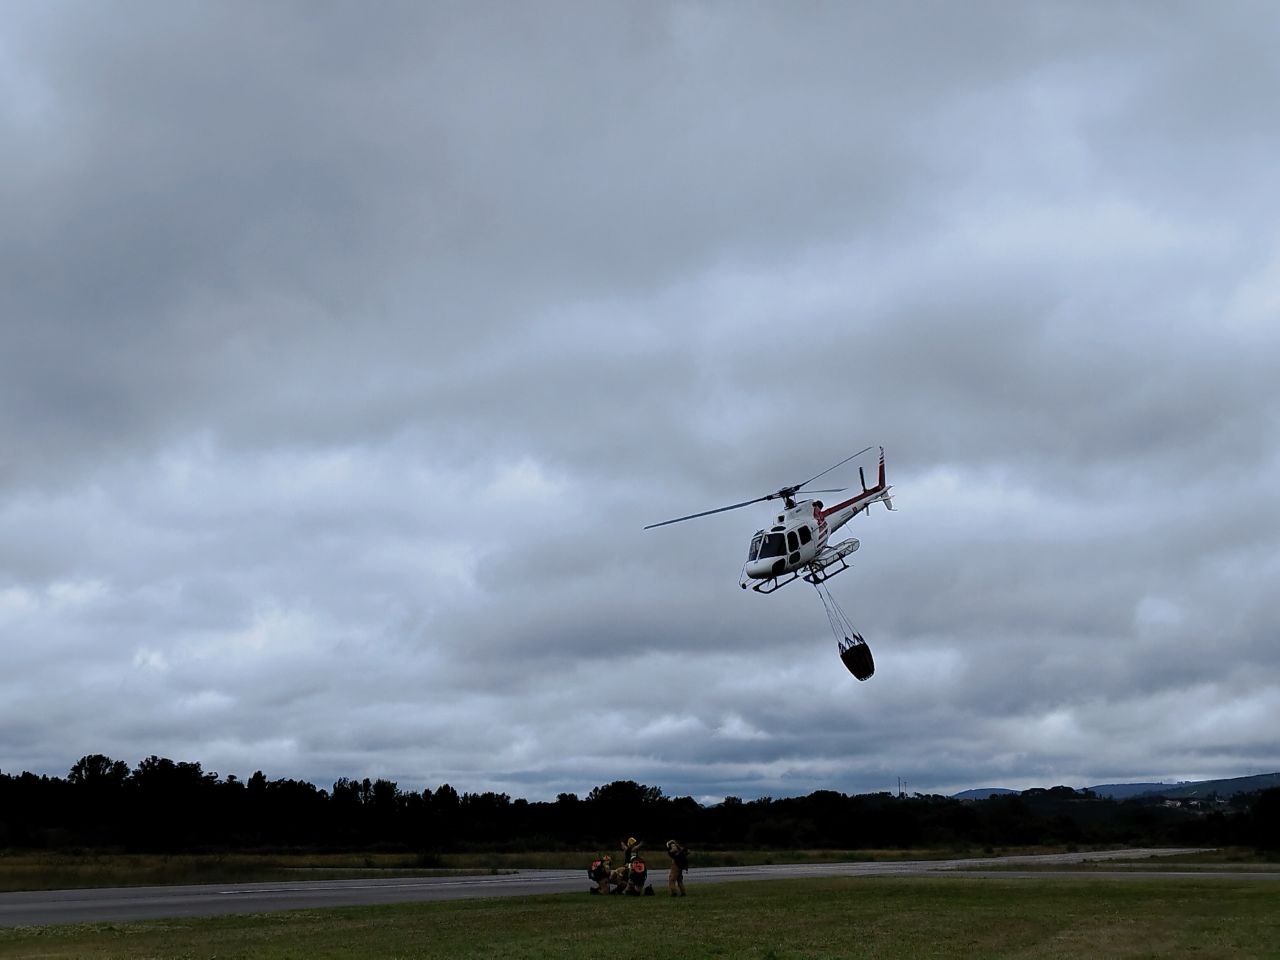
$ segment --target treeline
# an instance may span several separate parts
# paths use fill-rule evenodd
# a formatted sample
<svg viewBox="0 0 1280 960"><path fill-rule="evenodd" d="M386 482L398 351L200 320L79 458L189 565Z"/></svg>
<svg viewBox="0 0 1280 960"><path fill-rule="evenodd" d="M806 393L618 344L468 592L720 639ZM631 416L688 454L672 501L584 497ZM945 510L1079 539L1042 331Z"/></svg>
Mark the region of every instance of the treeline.
<svg viewBox="0 0 1280 960"><path fill-rule="evenodd" d="M532 802L498 793L460 793L448 784L418 792L401 790L393 780L339 779L327 791L303 780L269 779L260 771L246 780L204 771L201 765L152 756L132 768L101 754L80 759L65 777L0 774L0 849L86 847L165 852L280 848L405 850L409 851L590 849L614 844L624 833L649 839L651 847L673 836L703 849L762 848L876 849L881 848L1125 844L1245 845L1280 849L1280 789L1235 798L1230 805L1169 805L1156 800L1112 801L1061 787L973 802L938 796L848 795L823 789L804 797L743 801L732 796L716 806L702 806L690 797L666 797L661 789L627 780L597 786L585 797L561 793L554 802Z"/></svg>

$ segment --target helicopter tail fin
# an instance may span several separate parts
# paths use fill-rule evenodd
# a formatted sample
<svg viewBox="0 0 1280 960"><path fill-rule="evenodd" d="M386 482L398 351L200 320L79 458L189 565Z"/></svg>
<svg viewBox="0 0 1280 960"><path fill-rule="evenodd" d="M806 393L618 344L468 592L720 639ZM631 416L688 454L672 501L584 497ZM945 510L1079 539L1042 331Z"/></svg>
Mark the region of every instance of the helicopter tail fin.
<svg viewBox="0 0 1280 960"><path fill-rule="evenodd" d="M884 453L884 448L880 447L879 471L878 480L878 487L885 491L880 500L889 512L896 512L896 508L893 506L892 497L887 494L890 489L886 482L886 475Z"/></svg>

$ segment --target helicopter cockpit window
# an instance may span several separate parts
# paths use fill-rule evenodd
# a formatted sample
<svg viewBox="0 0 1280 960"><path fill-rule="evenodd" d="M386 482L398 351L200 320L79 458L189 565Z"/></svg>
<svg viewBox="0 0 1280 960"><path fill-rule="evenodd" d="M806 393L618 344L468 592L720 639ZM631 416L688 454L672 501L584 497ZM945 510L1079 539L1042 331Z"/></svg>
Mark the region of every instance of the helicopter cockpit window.
<svg viewBox="0 0 1280 960"><path fill-rule="evenodd" d="M789 531L787 537L788 547L790 551L798 550L798 541L796 531Z"/></svg>
<svg viewBox="0 0 1280 960"><path fill-rule="evenodd" d="M797 529L800 543L806 545L810 543L812 538L810 530L807 526L803 526Z"/></svg>
<svg viewBox="0 0 1280 960"><path fill-rule="evenodd" d="M756 532L752 539L749 551L749 561L753 561L758 558L760 550L764 537L763 530Z"/></svg>
<svg viewBox="0 0 1280 960"><path fill-rule="evenodd" d="M758 555L758 559L762 559L784 555L786 552L784 536L780 533L771 533L766 535Z"/></svg>

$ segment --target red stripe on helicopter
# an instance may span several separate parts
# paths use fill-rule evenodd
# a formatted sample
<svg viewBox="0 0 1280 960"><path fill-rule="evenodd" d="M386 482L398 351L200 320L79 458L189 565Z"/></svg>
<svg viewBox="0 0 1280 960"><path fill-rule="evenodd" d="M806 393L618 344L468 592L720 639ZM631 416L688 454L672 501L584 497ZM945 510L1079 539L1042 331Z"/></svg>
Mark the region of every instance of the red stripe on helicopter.
<svg viewBox="0 0 1280 960"><path fill-rule="evenodd" d="M884 452L882 447L880 451L878 481L877 485L864 491L860 494L841 503L833 506L822 511L823 518L827 517L856 503L861 499L872 497L887 490L885 474Z"/></svg>
<svg viewBox="0 0 1280 960"><path fill-rule="evenodd" d="M841 503L825 509L821 512L824 518L829 516L854 504L863 499L869 498L881 492L885 489L882 485L868 490L861 494Z"/></svg>

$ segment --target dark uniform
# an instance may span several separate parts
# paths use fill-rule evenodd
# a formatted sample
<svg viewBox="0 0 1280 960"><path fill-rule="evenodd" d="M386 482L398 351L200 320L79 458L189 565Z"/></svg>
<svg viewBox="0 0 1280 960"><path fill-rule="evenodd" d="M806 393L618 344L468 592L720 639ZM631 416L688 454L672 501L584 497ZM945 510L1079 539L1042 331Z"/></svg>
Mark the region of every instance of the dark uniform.
<svg viewBox="0 0 1280 960"><path fill-rule="evenodd" d="M605 855L592 862L588 870L589 879L597 883L595 887L590 888L589 892L593 894L607 894L609 890L609 880L612 870L611 857Z"/></svg>
<svg viewBox="0 0 1280 960"><path fill-rule="evenodd" d="M647 871L644 860L637 854L631 861L628 867L627 883L626 892L631 895L641 895L647 892L652 893L652 887L646 888L647 880Z"/></svg>
<svg viewBox="0 0 1280 960"><path fill-rule="evenodd" d="M667 852L671 860L671 866L668 879L668 886L671 896L686 896L683 880L683 873L688 869L688 850L672 839L666 843Z"/></svg>
<svg viewBox="0 0 1280 960"><path fill-rule="evenodd" d="M624 865L628 865L639 855L639 851L643 844L634 837L630 837L620 842L620 848L622 852Z"/></svg>

